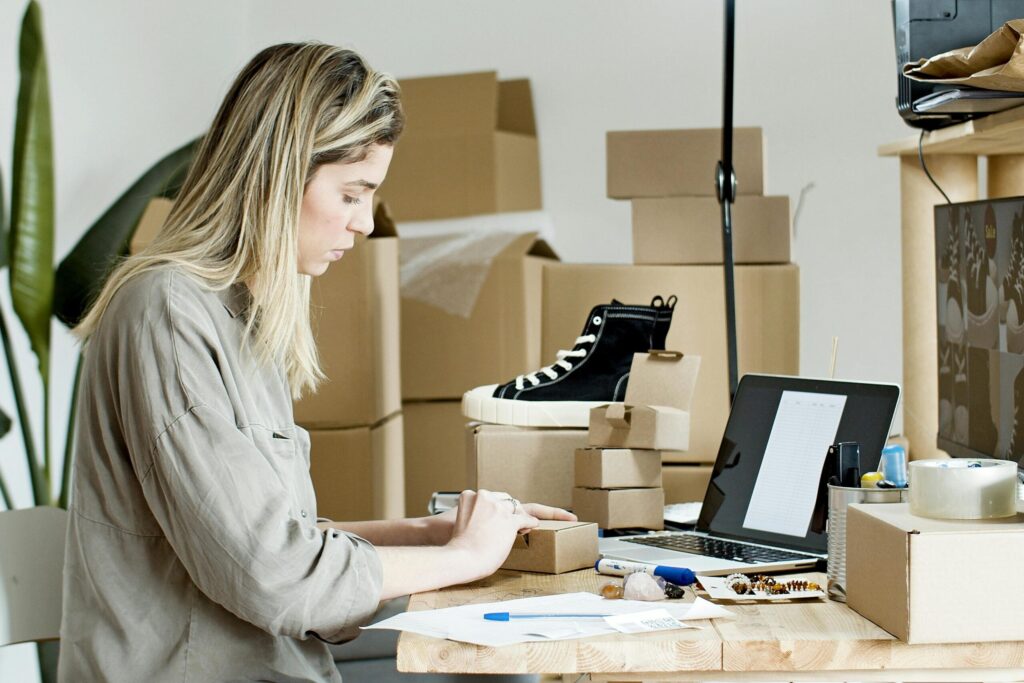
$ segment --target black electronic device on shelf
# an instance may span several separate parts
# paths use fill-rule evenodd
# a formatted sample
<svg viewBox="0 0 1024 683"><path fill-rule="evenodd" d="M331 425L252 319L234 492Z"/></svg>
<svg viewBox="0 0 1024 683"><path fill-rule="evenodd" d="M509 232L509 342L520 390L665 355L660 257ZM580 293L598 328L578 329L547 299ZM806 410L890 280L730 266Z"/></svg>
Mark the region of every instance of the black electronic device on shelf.
<svg viewBox="0 0 1024 683"><path fill-rule="evenodd" d="M990 95L979 98L980 93L994 93L970 88L960 88L962 94L940 101L940 106L935 106L937 92L958 90L955 86L919 82L906 78L902 72L904 64L960 48L976 45L1010 19L1024 17L1024 0L892 0L892 4L897 62L897 110L908 125L928 130L939 128L1020 104L1020 100L1010 93L1003 97Z"/></svg>

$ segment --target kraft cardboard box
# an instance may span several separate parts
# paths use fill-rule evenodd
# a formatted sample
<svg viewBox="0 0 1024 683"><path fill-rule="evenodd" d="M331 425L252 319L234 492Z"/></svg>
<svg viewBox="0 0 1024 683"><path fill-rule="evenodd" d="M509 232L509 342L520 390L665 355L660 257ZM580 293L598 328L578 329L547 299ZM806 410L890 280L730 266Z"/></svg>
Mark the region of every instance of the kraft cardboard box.
<svg viewBox="0 0 1024 683"><path fill-rule="evenodd" d="M403 421L401 413L396 413L377 425L340 429L310 429L311 457L310 471L316 495L318 516L340 521L348 521L401 518L405 516L404 492L403 437Z"/></svg>
<svg viewBox="0 0 1024 683"><path fill-rule="evenodd" d="M994 520L941 520L912 516L908 504L850 505L847 516L846 581L848 606L906 643L950 643L1024 640L1024 593L1014 586L1024 561L1024 515Z"/></svg>
<svg viewBox="0 0 1024 683"><path fill-rule="evenodd" d="M557 574L583 568L592 568L598 559L598 527L594 523L542 520L538 526L525 535L518 536L502 568L514 570Z"/></svg>
<svg viewBox="0 0 1024 683"><path fill-rule="evenodd" d="M729 401L723 273L721 266L645 266L548 263L544 270L543 358L555 359L557 350L571 347L592 306L617 299L628 304L648 304L655 295L679 297L665 346L702 357L690 412L691 429L688 455L710 463L716 459L729 411ZM794 265L738 266L735 268L739 373L799 374L799 269Z"/></svg>
<svg viewBox="0 0 1024 683"><path fill-rule="evenodd" d="M461 412L461 401L438 401L434 402L412 402L403 404L405 453L405 500L406 514L411 517L426 516L430 496L436 491L461 491L470 487L467 472L465 444L465 431L466 419Z"/></svg>
<svg viewBox="0 0 1024 683"><path fill-rule="evenodd" d="M596 522L602 529L633 528L643 528L657 530L664 529L664 490L659 488L600 489L576 487L573 490L573 511L581 521Z"/></svg>
<svg viewBox="0 0 1024 683"><path fill-rule="evenodd" d="M385 416L401 410L401 378L400 365L398 240L394 225L381 204L374 216L375 228L369 239L359 236L354 249L345 254L342 260L331 265L323 275L313 279L311 287L311 315L322 368L328 378L315 392L294 404L295 421L308 427L338 427L375 424Z"/></svg>
<svg viewBox="0 0 1024 683"><path fill-rule="evenodd" d="M428 220L500 212L536 210L542 208L539 155L530 85L527 79L499 81L494 71L433 77L401 79L402 101L406 116L406 126L390 166L387 180L379 192L391 209L396 221Z"/></svg>
<svg viewBox="0 0 1024 683"><path fill-rule="evenodd" d="M616 199L630 199L640 197L695 196L716 196L714 173L721 156L721 130L717 128L666 130L614 131L607 132L607 196ZM734 128L733 145L733 160L739 195L763 195L763 142L761 128Z"/></svg>
<svg viewBox="0 0 1024 683"><path fill-rule="evenodd" d="M712 472L712 466L673 464L663 466L661 470L662 476L662 486L665 492L665 504L703 501Z"/></svg>
<svg viewBox="0 0 1024 683"><path fill-rule="evenodd" d="M721 221L721 208L716 197L660 197L633 199L632 207L633 260L634 264L723 264ZM732 206L734 263L741 264L787 263L791 260L789 198L785 196L762 196L740 195Z"/></svg>
<svg viewBox="0 0 1024 683"><path fill-rule="evenodd" d="M689 411L700 366L700 357L667 350L653 350L646 353L634 353L624 403L615 403L590 409L588 441L589 446L684 451L688 449L690 425Z"/></svg>
<svg viewBox="0 0 1024 683"><path fill-rule="evenodd" d="M662 487L661 452L653 450L604 448L586 448L575 450L575 485L588 488Z"/></svg>
<svg viewBox="0 0 1024 683"><path fill-rule="evenodd" d="M549 246L533 234L525 234L513 240L492 262L469 318L449 313L436 306L406 297L401 299L401 331L402 397L404 401L458 399L467 391L481 385L501 383L541 367L541 314L543 266L558 259Z"/></svg>
<svg viewBox="0 0 1024 683"><path fill-rule="evenodd" d="M541 429L479 423L469 423L465 430L467 462L466 478L470 488L503 491L524 502L537 502L564 508L571 507L574 482L574 452L586 445L587 431L577 429Z"/></svg>
<svg viewBox="0 0 1024 683"><path fill-rule="evenodd" d="M620 403L591 408L588 433L588 445L594 447L665 450L687 450L689 444L690 424L689 412L661 406L631 405Z"/></svg>
<svg viewBox="0 0 1024 683"><path fill-rule="evenodd" d="M129 250L131 254L136 254L149 244L159 231L170 212L174 202L168 199L158 197L153 199L147 204L129 244Z"/></svg>

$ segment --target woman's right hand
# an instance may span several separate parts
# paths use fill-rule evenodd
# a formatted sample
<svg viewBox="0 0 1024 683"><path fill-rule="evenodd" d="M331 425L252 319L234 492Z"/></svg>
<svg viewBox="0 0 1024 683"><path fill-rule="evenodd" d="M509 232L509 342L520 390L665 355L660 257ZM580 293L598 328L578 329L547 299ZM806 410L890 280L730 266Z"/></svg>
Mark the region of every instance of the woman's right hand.
<svg viewBox="0 0 1024 683"><path fill-rule="evenodd" d="M467 556L478 571L477 579L489 576L504 563L517 535L538 525L538 519L524 511L524 507L506 493L494 492L481 489L477 491L467 490L460 494L456 517L449 546L465 551Z"/></svg>

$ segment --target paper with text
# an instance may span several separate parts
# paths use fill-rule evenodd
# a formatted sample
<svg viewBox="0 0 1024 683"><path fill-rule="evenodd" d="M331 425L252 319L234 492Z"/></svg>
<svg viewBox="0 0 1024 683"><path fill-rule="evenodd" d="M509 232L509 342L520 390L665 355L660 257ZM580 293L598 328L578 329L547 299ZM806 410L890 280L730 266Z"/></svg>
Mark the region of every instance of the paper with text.
<svg viewBox="0 0 1024 683"><path fill-rule="evenodd" d="M834 442L847 397L843 395L790 391L784 391L776 415L743 523L744 528L801 537L806 535L817 497L821 471L828 448Z"/></svg>

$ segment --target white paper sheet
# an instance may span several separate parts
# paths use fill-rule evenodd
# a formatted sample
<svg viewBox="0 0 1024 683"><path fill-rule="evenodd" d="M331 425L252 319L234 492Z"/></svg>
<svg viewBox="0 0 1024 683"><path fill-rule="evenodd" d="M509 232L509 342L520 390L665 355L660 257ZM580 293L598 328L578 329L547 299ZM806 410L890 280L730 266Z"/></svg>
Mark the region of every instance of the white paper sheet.
<svg viewBox="0 0 1024 683"><path fill-rule="evenodd" d="M687 621L734 616L729 610L699 598L693 604L671 601L647 602L624 600L606 600L592 593L571 593L565 594L403 613L364 628L408 631L429 636L494 647L526 642L569 639L614 633L618 632L602 618L582 619L557 618L512 620L507 622L485 621L482 615L489 612L597 613L615 615L638 613L663 608L673 617L681 621Z"/></svg>
<svg viewBox="0 0 1024 683"><path fill-rule="evenodd" d="M776 415L743 523L745 528L801 537L806 535L817 497L821 471L828 448L834 442L847 396L806 392L784 391Z"/></svg>

